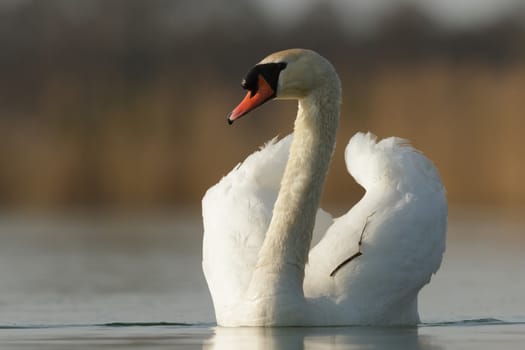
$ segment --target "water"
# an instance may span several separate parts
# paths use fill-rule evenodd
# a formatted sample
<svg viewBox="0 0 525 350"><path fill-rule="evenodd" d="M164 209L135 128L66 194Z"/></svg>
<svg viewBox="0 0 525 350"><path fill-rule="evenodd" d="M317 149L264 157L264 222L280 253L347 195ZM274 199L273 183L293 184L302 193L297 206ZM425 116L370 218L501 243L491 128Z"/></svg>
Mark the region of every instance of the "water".
<svg viewBox="0 0 525 350"><path fill-rule="evenodd" d="M521 219L516 220L490 212L462 212L451 217L446 256L441 270L421 293L420 308L423 323L417 327L401 328L357 327L228 329L215 326L212 305L200 267L200 247L202 235L198 215L183 213L175 215L151 215L139 217L76 218L22 217L4 216L0 220L0 348L19 349L113 349L119 347L158 349L408 349L515 349L525 347L525 225Z"/></svg>

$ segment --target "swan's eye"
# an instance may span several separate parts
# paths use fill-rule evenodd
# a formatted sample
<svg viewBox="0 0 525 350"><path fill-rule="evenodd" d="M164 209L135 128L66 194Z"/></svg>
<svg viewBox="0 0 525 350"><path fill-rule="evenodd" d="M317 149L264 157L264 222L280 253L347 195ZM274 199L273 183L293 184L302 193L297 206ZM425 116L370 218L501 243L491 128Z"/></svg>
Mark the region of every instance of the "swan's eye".
<svg viewBox="0 0 525 350"><path fill-rule="evenodd" d="M246 76L242 81L241 85L242 85L243 89L248 90L254 93L257 91L258 86L258 80L259 70L257 65L250 70Z"/></svg>

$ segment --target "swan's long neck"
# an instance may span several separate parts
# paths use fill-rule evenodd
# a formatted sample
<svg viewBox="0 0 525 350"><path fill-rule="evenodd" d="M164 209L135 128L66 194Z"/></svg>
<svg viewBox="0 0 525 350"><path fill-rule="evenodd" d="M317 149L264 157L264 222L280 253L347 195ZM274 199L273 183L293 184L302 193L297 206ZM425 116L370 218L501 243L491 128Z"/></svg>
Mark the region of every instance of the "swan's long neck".
<svg viewBox="0 0 525 350"><path fill-rule="evenodd" d="M334 77L331 83L323 89L319 89L299 101L299 105L289 157L281 183L280 191L274 207L272 219L263 245L260 251L257 267L252 278L252 289L254 283L265 283L266 292L262 294L303 293L302 286L305 265L307 261L316 214L318 209L325 178L334 148L340 110L340 87L338 78Z"/></svg>

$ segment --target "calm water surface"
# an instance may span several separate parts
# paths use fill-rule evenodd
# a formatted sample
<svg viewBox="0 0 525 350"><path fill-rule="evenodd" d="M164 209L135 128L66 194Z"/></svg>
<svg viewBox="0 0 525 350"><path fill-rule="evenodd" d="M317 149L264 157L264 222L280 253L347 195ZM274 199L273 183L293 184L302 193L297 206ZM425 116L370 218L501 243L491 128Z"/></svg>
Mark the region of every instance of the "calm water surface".
<svg viewBox="0 0 525 350"><path fill-rule="evenodd" d="M423 324L412 328L350 327L302 328L255 328L229 329L215 326L211 301L200 267L202 233L198 214L158 215L136 218L26 218L6 216L0 218L0 349L69 349L74 348L113 349L117 347L164 349L481 349L525 349L525 224L521 218L515 219L489 212L464 212L451 216L446 256L441 270L421 293L420 308Z"/></svg>

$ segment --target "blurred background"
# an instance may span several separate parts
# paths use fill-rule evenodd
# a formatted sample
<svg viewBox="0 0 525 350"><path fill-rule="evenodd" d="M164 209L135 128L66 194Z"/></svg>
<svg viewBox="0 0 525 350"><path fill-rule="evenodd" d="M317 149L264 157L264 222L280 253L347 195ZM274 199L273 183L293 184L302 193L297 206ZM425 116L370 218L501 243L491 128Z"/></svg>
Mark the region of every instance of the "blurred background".
<svg viewBox="0 0 525 350"><path fill-rule="evenodd" d="M259 1L221 0L191 1L141 0L0 0L0 208L5 212L66 212L78 210L106 210L127 211L183 208L198 211L203 193L241 160L274 135L290 133L296 109L295 102L270 103L233 126L226 125L225 116L245 95L239 83L250 67L273 51L295 47L313 48L333 62L343 81L344 103L337 149L322 204L334 208L348 208L363 192L344 170L343 147L354 132L369 130L382 137L394 135L407 138L433 160L441 171L451 205L466 207L491 207L510 212L525 206L525 148L522 143L525 130L525 1L516 0L439 0L354 1L274 0Z"/></svg>

